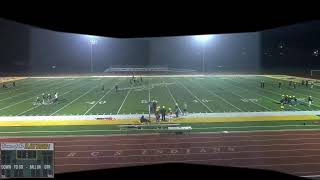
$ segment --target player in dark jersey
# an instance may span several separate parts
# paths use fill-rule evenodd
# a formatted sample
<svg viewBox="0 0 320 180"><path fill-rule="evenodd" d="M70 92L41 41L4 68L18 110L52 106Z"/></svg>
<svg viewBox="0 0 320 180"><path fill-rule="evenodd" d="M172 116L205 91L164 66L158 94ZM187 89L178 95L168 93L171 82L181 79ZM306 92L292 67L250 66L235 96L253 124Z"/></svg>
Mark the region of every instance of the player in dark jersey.
<svg viewBox="0 0 320 180"><path fill-rule="evenodd" d="M47 97L48 97L48 101L51 101L52 97L50 93L49 93Z"/></svg>
<svg viewBox="0 0 320 180"><path fill-rule="evenodd" d="M36 102L37 104L41 104L41 101L39 97L36 97Z"/></svg>
<svg viewBox="0 0 320 180"><path fill-rule="evenodd" d="M294 95L293 97L294 105L298 104L297 103L297 99Z"/></svg>
<svg viewBox="0 0 320 180"><path fill-rule="evenodd" d="M118 91L118 85L115 85L115 89L117 93Z"/></svg>
<svg viewBox="0 0 320 180"><path fill-rule="evenodd" d="M294 82L293 87L295 89L297 84L298 83Z"/></svg>
<svg viewBox="0 0 320 180"><path fill-rule="evenodd" d="M15 87L16 86L15 81L13 81L12 86Z"/></svg>
<svg viewBox="0 0 320 180"><path fill-rule="evenodd" d="M154 109L154 113L156 111L157 107L157 101L155 99L152 103L152 108Z"/></svg>
<svg viewBox="0 0 320 180"><path fill-rule="evenodd" d="M278 86L281 90L281 84L283 83L279 82Z"/></svg>
<svg viewBox="0 0 320 180"><path fill-rule="evenodd" d="M285 101L285 96L283 94L280 100L280 104L282 104L283 105Z"/></svg>
<svg viewBox="0 0 320 180"><path fill-rule="evenodd" d="M103 84L102 87L102 91L106 90L105 89Z"/></svg>
<svg viewBox="0 0 320 180"><path fill-rule="evenodd" d="M292 101L292 96L289 96L288 98L288 102L287 102L290 106Z"/></svg>
<svg viewBox="0 0 320 180"><path fill-rule="evenodd" d="M287 94L284 99L284 104L287 104L288 102L289 96Z"/></svg>
<svg viewBox="0 0 320 180"><path fill-rule="evenodd" d="M261 88L264 88L264 81L262 79L261 84Z"/></svg>

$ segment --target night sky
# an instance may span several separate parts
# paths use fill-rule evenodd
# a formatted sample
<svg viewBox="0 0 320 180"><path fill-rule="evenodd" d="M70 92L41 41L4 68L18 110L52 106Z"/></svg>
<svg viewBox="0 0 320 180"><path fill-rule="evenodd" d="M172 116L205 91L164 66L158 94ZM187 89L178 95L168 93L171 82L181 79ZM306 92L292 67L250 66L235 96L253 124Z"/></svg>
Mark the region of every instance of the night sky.
<svg viewBox="0 0 320 180"><path fill-rule="evenodd" d="M176 68L183 68L201 70L202 57L204 54L206 71L215 71L221 69L237 71L244 70L257 71L274 68L298 68L313 69L320 68L319 60L320 56L318 49L320 50L320 22L312 22L274 29L261 32L214 35L203 45L192 36L145 38L119 39L58 32L36 28L26 25L0 20L0 72L25 72L32 73L41 72L45 73L60 72L90 72L90 39L94 39L98 42L93 47L93 52L94 72L102 72L111 65L164 65Z"/></svg>

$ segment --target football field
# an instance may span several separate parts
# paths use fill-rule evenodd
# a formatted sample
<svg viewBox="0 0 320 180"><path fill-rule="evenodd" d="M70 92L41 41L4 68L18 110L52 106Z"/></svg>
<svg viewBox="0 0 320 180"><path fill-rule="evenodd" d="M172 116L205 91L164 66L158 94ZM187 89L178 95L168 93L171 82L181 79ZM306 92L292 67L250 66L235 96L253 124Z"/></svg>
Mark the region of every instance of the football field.
<svg viewBox="0 0 320 180"><path fill-rule="evenodd" d="M16 81L16 87L12 87L11 82L7 82L8 88L0 88L0 116L32 116L79 115L105 115L138 114L149 114L148 102L154 100L158 100L158 106L164 106L173 110L176 102L182 111L183 104L187 103L187 112L192 113L244 112L257 112L282 111L279 101L282 95L296 96L298 100L297 104L292 106L286 105L284 110L289 111L311 111L320 110L320 92L316 80L313 88L301 85L301 78L285 76L235 76L227 75L225 76L191 76L185 77L173 76L143 77L141 82L135 84L130 82L130 77L75 77L55 78L51 77L35 78L28 78ZM42 100L43 93L52 95L57 92L59 96L57 103L50 103ZM312 96L313 104L310 108L306 101L308 96ZM289 80L297 82L296 88L289 87ZM265 88L260 88L260 83L263 79L265 83ZM283 82L281 88L277 87L279 82ZM118 85L119 89L117 93L114 86ZM38 96L41 103L35 102ZM140 81L140 76L136 78Z"/></svg>

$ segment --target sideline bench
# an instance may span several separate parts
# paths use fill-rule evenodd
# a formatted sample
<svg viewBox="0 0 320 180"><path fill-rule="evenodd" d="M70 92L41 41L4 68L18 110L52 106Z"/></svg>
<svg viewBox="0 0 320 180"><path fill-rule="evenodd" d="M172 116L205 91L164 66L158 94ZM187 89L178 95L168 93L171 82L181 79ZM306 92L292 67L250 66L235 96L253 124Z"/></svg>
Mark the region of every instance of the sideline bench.
<svg viewBox="0 0 320 180"><path fill-rule="evenodd" d="M181 125L179 124L157 124L143 125L129 124L127 125L119 125L121 131L122 130L132 130L136 129L138 130L155 129L166 129L168 127L175 127Z"/></svg>
<svg viewBox="0 0 320 180"><path fill-rule="evenodd" d="M132 125L128 124L130 125L119 125L120 130L127 131L140 131L140 132L145 130L147 132L157 132L162 134L166 134L170 133L179 134L189 133L192 131L192 127L190 126L182 126L179 124L160 124L142 125Z"/></svg>

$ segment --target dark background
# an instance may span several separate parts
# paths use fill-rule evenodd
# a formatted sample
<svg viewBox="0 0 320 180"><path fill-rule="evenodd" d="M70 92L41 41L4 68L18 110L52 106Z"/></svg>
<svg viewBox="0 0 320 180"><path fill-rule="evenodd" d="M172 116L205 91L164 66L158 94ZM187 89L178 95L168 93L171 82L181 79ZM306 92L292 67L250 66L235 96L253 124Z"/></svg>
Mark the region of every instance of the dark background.
<svg viewBox="0 0 320 180"><path fill-rule="evenodd" d="M290 69L306 71L310 69L315 69L320 68L319 57L312 52L320 48L320 39L318 35L320 31L320 23L316 20L302 23L255 32L248 32L224 34L216 34L205 44L205 53L206 71L228 70L233 71L250 71L261 72L270 70L278 71ZM0 72L34 73L39 72L52 73L57 72L61 73L86 72L90 72L90 48L89 41L91 38L85 35L60 32L45 29L1 19L0 22ZM171 36L169 37L150 37L142 38L94 37L98 42L93 48L94 72L103 72L109 65L166 65L170 67L201 70L202 56L202 45L191 36L181 36L177 37ZM56 69L51 68L56 65Z"/></svg>

